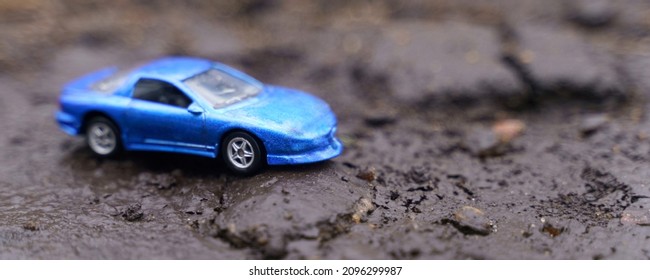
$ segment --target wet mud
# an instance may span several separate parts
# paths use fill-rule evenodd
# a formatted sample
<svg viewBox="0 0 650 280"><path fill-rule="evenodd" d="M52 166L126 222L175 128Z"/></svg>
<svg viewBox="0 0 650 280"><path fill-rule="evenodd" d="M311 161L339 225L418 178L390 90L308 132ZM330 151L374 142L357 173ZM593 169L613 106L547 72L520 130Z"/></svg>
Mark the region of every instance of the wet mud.
<svg viewBox="0 0 650 280"><path fill-rule="evenodd" d="M643 16L650 8L644 1L620 1L612 8L598 1L494 1L484 4L466 1L256 1L228 2L187 1L184 5L150 1L5 1L0 8L0 258L11 259L650 259L650 119L647 113L650 93L650 26ZM339 118L338 134L346 149L337 159L309 165L269 167L253 177L233 176L220 161L182 155L158 153L127 153L115 159L93 158L82 139L64 135L53 120L60 89L69 79L108 65L126 65L165 55L192 55L214 59L238 67L263 81L306 90L327 101Z"/></svg>

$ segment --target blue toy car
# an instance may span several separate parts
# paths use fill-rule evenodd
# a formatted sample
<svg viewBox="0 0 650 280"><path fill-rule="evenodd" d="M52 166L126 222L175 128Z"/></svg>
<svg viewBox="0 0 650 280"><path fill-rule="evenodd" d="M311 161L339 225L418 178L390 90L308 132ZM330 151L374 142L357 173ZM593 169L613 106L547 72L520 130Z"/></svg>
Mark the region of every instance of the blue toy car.
<svg viewBox="0 0 650 280"><path fill-rule="evenodd" d="M342 151L342 145L335 136L337 120L327 103L311 95L292 89L264 84L245 74L223 64L203 59L184 57L172 57L156 60L135 68L121 71L116 68L109 68L92 73L71 82L64 87L60 99L60 109L55 118L64 132L73 135L85 135L88 145L95 154L101 157L110 157L124 150L176 152L215 158L221 156L229 168L238 173L251 174L264 165L297 164L321 161L338 156Z"/></svg>

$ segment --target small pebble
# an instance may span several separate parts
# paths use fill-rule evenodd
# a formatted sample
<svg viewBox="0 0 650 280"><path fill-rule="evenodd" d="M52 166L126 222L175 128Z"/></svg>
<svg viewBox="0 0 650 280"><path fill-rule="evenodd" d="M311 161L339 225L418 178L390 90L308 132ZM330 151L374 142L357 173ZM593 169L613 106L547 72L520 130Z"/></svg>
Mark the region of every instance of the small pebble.
<svg viewBox="0 0 650 280"><path fill-rule="evenodd" d="M560 227L551 222L544 218L541 219L543 225L541 229L541 232L547 234L552 237L554 238L560 235L565 231L565 227Z"/></svg>
<svg viewBox="0 0 650 280"><path fill-rule="evenodd" d="M483 211L477 208L470 206L464 206L453 214L453 219L456 227L464 233L469 234L487 235L492 232L493 227L493 223L488 219Z"/></svg>
<svg viewBox="0 0 650 280"><path fill-rule="evenodd" d="M33 221L29 221L23 224L23 229L31 231L36 231L40 230L40 228L37 222Z"/></svg>
<svg viewBox="0 0 650 280"><path fill-rule="evenodd" d="M352 217L353 222L357 223L357 224L362 222L362 220L366 217L368 213L372 212L375 208L375 207L370 199L366 198L360 198L354 205L354 207Z"/></svg>
<svg viewBox="0 0 650 280"><path fill-rule="evenodd" d="M650 226L650 211L646 210L626 210L621 214L621 218L620 219L621 223L626 224L646 226Z"/></svg>
<svg viewBox="0 0 650 280"><path fill-rule="evenodd" d="M356 176L358 178L366 181L371 182L375 180L377 176L376 171L374 168L368 168L358 172Z"/></svg>
<svg viewBox="0 0 650 280"><path fill-rule="evenodd" d="M585 117L582 121L579 127L580 132L583 137L592 135L597 131L601 129L609 122L609 118L604 114L597 114L595 115L590 115Z"/></svg>
<svg viewBox="0 0 650 280"><path fill-rule="evenodd" d="M127 221L131 222L139 220L143 218L144 214L142 210L140 209L142 208L140 203L136 203L128 206L122 211L121 216Z"/></svg>
<svg viewBox="0 0 650 280"><path fill-rule="evenodd" d="M525 123L522 121L514 119L507 119L496 122L493 126L492 130L497 136L501 143L509 143L517 137L522 134L526 127Z"/></svg>

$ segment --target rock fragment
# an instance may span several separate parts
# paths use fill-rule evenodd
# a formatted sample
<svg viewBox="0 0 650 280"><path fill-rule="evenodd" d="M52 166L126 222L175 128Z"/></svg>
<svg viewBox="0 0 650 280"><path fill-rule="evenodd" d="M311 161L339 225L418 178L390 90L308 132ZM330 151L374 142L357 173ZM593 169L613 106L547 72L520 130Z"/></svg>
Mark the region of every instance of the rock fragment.
<svg viewBox="0 0 650 280"><path fill-rule="evenodd" d="M562 234L566 229L565 227L557 226L554 222L550 221L545 218L542 218L541 220L543 224L542 229L541 227L541 232L546 234L553 238L554 238Z"/></svg>
<svg viewBox="0 0 650 280"><path fill-rule="evenodd" d="M523 133L525 129L525 123L519 120L513 119L507 119L496 122L490 129L481 127L471 130L465 140L466 148L474 155L480 157L500 156L507 152L510 145L513 140Z"/></svg>
<svg viewBox="0 0 650 280"><path fill-rule="evenodd" d="M422 166L416 166L411 168L411 170L407 173L409 178L410 179L414 182L418 184L422 184L426 183L430 180L429 171L426 167Z"/></svg>
<svg viewBox="0 0 650 280"><path fill-rule="evenodd" d="M121 216L127 221L131 222L140 220L144 217L144 213L143 213L141 204L139 203L135 203L128 206L124 209L121 212Z"/></svg>
<svg viewBox="0 0 650 280"><path fill-rule="evenodd" d="M35 221L31 220L23 224L23 229L31 231L36 231L40 230L40 228L39 224Z"/></svg>
<svg viewBox="0 0 650 280"><path fill-rule="evenodd" d="M609 121L609 117L604 114L595 114L593 115L589 115L584 118L580 124L580 132L583 137L591 135L597 131L605 126Z"/></svg>
<svg viewBox="0 0 650 280"><path fill-rule="evenodd" d="M371 182L377 179L377 174L375 168L370 167L359 171L356 176L357 178L370 182Z"/></svg>
<svg viewBox="0 0 650 280"><path fill-rule="evenodd" d="M463 233L468 234L487 235L491 233L493 229L493 222L489 219L488 219L483 211L477 208L470 206L464 206L453 214L452 224Z"/></svg>
<svg viewBox="0 0 650 280"><path fill-rule="evenodd" d="M364 218L375 209L375 207L370 199L366 198L361 198L354 204L353 208L353 212L351 218L353 222L358 223L356 224L361 223Z"/></svg>
<svg viewBox="0 0 650 280"><path fill-rule="evenodd" d="M496 135L501 143L508 143L517 137L524 131L526 126L524 122L516 119L506 119L497 122L492 126L492 130Z"/></svg>
<svg viewBox="0 0 650 280"><path fill-rule="evenodd" d="M648 210L625 210L621 215L620 221L624 224L634 225L649 226L650 226L650 211Z"/></svg>

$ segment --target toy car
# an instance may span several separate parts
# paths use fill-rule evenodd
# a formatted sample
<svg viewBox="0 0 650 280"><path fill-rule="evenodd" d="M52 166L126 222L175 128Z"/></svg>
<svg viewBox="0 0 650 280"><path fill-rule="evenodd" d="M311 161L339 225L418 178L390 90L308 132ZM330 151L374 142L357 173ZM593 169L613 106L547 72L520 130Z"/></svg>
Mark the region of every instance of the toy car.
<svg viewBox="0 0 650 280"><path fill-rule="evenodd" d="M89 74L71 82L64 87L60 99L60 110L56 114L56 119L62 130L71 135L85 135L88 146L99 157L110 157L122 151L155 151L183 153L215 158L221 156L229 168L238 173L249 174L255 172L264 165L298 164L322 161L338 156L342 151L342 143L335 137L337 121L328 104L316 97L293 89L264 84L241 72L223 64L203 59L186 57L171 57L159 59L132 69L120 71L116 68L109 68Z"/></svg>

